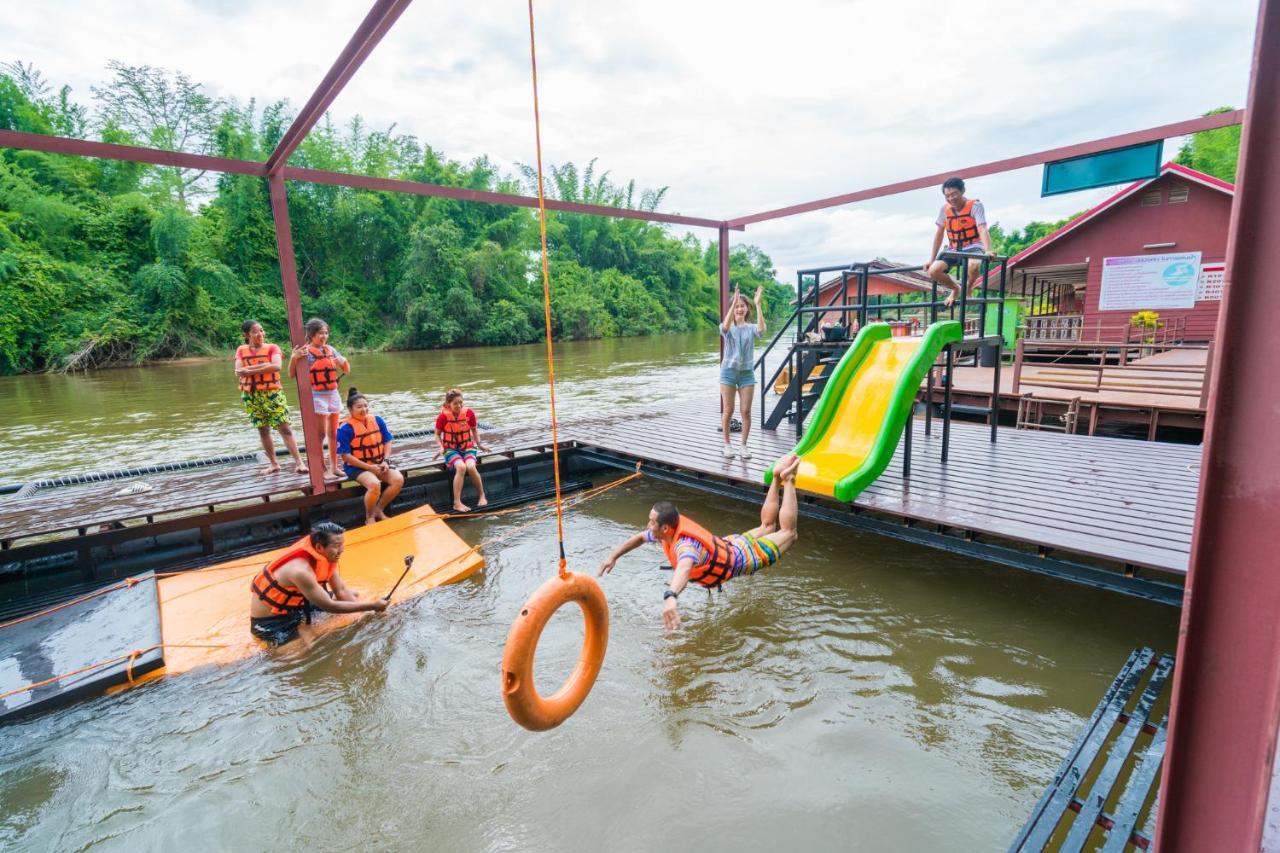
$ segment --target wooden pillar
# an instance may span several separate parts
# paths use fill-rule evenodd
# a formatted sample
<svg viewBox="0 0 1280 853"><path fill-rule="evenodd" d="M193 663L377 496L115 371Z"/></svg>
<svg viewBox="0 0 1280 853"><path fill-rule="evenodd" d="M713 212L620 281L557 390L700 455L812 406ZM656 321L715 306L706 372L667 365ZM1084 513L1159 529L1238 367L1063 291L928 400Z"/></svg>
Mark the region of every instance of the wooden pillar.
<svg viewBox="0 0 1280 853"><path fill-rule="evenodd" d="M300 296L284 178L282 171L275 171L268 176L270 198L275 228L282 283L291 342L294 347L305 344ZM297 371L298 404L301 413L311 489L314 494L322 494L326 489L323 470L324 452L320 427L313 405L309 375L304 361Z"/></svg>
<svg viewBox="0 0 1280 853"><path fill-rule="evenodd" d="M1280 576L1275 559L1280 550L1280 453L1276 449L1276 400L1280 398L1280 341L1273 324L1280 311L1280 288L1275 287L1273 235L1280 233L1280 149L1273 143L1280 128L1280 0L1261 0L1249 92L1242 133L1237 185L1232 205L1226 263L1226 282L1218 322L1198 503L1178 642L1167 751L1161 784L1156 844L1162 852L1275 849L1280 841L1266 827L1280 716L1280 634L1275 625L1280 606Z"/></svg>

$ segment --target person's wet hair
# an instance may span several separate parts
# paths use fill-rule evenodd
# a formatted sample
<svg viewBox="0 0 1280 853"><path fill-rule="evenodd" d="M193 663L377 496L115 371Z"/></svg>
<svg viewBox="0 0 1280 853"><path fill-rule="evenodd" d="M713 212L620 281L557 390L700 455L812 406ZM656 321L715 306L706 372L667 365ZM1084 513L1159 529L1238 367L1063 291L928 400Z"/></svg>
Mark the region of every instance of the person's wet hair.
<svg viewBox="0 0 1280 853"><path fill-rule="evenodd" d="M455 400L463 397L463 392L457 388L451 388L446 392L444 400L446 406Z"/></svg>
<svg viewBox="0 0 1280 853"><path fill-rule="evenodd" d="M954 176L947 179L942 185L942 191L944 192L949 189L955 189L962 193L965 191L965 183L959 176Z"/></svg>
<svg viewBox="0 0 1280 853"><path fill-rule="evenodd" d="M305 324L304 331L305 338L309 341L318 333L323 330L328 328L328 324L323 320L319 318L312 318Z"/></svg>
<svg viewBox="0 0 1280 853"><path fill-rule="evenodd" d="M653 505L652 509L656 514L657 523L661 526L676 527L679 522L680 515L675 504L669 501L661 501Z"/></svg>
<svg viewBox="0 0 1280 853"><path fill-rule="evenodd" d="M328 546L338 537L345 534L344 528L333 522L326 521L315 524L311 529L310 536L313 546L320 548Z"/></svg>
<svg viewBox="0 0 1280 853"><path fill-rule="evenodd" d="M250 333L253 327L260 325L256 320L249 319L244 321L241 325L241 329L242 335L246 343L248 343L250 339Z"/></svg>

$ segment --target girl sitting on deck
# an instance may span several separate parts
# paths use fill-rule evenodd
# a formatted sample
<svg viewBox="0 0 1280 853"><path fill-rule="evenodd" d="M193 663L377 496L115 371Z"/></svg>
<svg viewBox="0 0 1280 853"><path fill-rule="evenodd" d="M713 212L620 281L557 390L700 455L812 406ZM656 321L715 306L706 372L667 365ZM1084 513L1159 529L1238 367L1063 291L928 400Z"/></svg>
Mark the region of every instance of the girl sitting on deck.
<svg viewBox="0 0 1280 853"><path fill-rule="evenodd" d="M481 476L478 471L478 449L486 451L490 449L482 444L479 437L476 416L471 409L465 407L462 392L456 388L447 390L444 406L435 423L435 435L439 448L436 456L443 455L446 469L453 469L453 505L456 512L468 512L472 508L462 503L461 492L465 476L469 474L478 492L477 506L483 507L488 504Z"/></svg>
<svg viewBox="0 0 1280 853"><path fill-rule="evenodd" d="M720 372L720 388L724 447L723 456L730 459L736 454L730 442L731 422L734 411L735 393L739 400L742 429L741 457L748 460L751 456L748 443L751 426L751 412L756 380L754 372L754 341L765 333L765 323L761 307L762 290L758 287L753 301L757 318L755 325L748 323L749 307L747 299L735 288L728 309L720 327L723 344L723 354Z"/></svg>
<svg viewBox="0 0 1280 853"><path fill-rule="evenodd" d="M256 320L246 320L241 327L245 343L237 348L234 360L243 405L253 424L258 430L262 446L266 454L267 466L261 473L265 475L279 472L281 468L277 461L271 430L277 429L294 461L296 473L306 473L289 421L289 413L280 378L282 354L278 345L266 343L263 327Z"/></svg>
<svg viewBox="0 0 1280 853"><path fill-rule="evenodd" d="M345 463L344 470L348 478L355 480L365 487L364 507L367 525L387 518L386 509L402 488L404 481L404 474L390 465L389 459L393 437L382 417L370 414L367 398L351 386L346 403L349 414L337 430L337 448Z"/></svg>
<svg viewBox="0 0 1280 853"><path fill-rule="evenodd" d="M307 362L311 382L313 406L322 426L322 434L328 439L329 455L325 464L325 475L334 475L338 468L338 453L336 445L336 433L342 409L342 403L338 390L338 375L351 372L349 362L327 343L330 332L328 324L317 317L306 322L305 330L306 344L293 349L288 368L290 376L297 377L297 366L304 358Z"/></svg>

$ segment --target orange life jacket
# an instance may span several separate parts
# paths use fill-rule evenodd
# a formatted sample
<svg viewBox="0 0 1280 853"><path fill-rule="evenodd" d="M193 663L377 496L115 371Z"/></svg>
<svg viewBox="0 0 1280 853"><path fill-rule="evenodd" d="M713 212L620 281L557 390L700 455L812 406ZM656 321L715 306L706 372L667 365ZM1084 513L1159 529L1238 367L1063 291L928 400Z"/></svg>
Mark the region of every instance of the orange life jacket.
<svg viewBox="0 0 1280 853"><path fill-rule="evenodd" d="M325 391L336 389L338 385L339 368L333 356L334 349L326 345L318 350L308 344L308 351L314 358L309 367L312 390Z"/></svg>
<svg viewBox="0 0 1280 853"><path fill-rule="evenodd" d="M362 422L353 417L349 417L344 421L351 426L354 432L351 442L351 454L358 460L367 464L380 464L385 458L385 444L376 417L371 416Z"/></svg>
<svg viewBox="0 0 1280 853"><path fill-rule="evenodd" d="M722 583L732 577L733 570L730 546L724 539L711 533L686 516L681 514L675 532L670 543L662 542L664 552L673 569L678 563L675 547L680 537L689 537L698 542L709 555L709 559L691 568L689 581L710 588L718 587Z"/></svg>
<svg viewBox="0 0 1280 853"><path fill-rule="evenodd" d="M250 374L239 375L239 387L241 391L250 393L264 391L277 391L282 389L280 374L279 370ZM270 359L268 354L272 349L271 345L266 345L260 350L255 352L248 344L237 347L236 358L245 366L255 366L269 363Z"/></svg>
<svg viewBox="0 0 1280 853"><path fill-rule="evenodd" d="M951 248L957 250L973 244L979 240L979 234L976 219L972 214L975 199L968 199L959 211L954 210L948 202L944 207L946 231Z"/></svg>
<svg viewBox="0 0 1280 853"><path fill-rule="evenodd" d="M467 417L468 409L463 409L459 416L455 418L449 408L444 408L443 413L446 418L445 426L439 437L443 446L447 450L463 451L475 447L472 429Z"/></svg>
<svg viewBox="0 0 1280 853"><path fill-rule="evenodd" d="M320 552L314 548L308 535L299 540L283 554L270 562L252 581L251 588L255 595L270 607L273 615L285 615L292 611L306 608L308 604L306 597L295 587L282 585L276 580L275 572L279 567L296 558L303 557L309 561L318 582L326 586L337 567L337 563L332 563Z"/></svg>

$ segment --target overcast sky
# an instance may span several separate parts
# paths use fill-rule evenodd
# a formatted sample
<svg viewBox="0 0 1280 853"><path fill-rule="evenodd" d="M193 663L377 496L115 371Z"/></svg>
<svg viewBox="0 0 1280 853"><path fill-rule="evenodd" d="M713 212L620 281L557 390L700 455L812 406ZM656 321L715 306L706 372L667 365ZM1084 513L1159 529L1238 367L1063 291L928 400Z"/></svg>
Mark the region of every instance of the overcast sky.
<svg viewBox="0 0 1280 853"><path fill-rule="evenodd" d="M1195 116L1220 105L1244 106L1256 11L1251 0L975 0L957 5L912 0L884 3L793 0L783 3L536 1L544 161L585 163L593 157L619 181L635 178L641 187L669 186L664 211L725 218ZM303 104L369 8L359 0L42 0L8 0L0 17L6 59L32 62L55 84L69 83L79 101L91 102L90 85L102 85L109 59L182 70L217 96ZM415 0L330 110L338 122L360 113L372 126L411 133L455 160L487 154L504 167L534 162L526 4L521 0L467 3ZM800 267L884 256L911 263L925 260L941 195L931 189L754 226L732 238L758 245L771 255L784 282ZM971 181L970 194L984 200L989 218L1011 228L1033 219L1057 219L1096 203L1106 190L1039 199L1039 168Z"/></svg>

